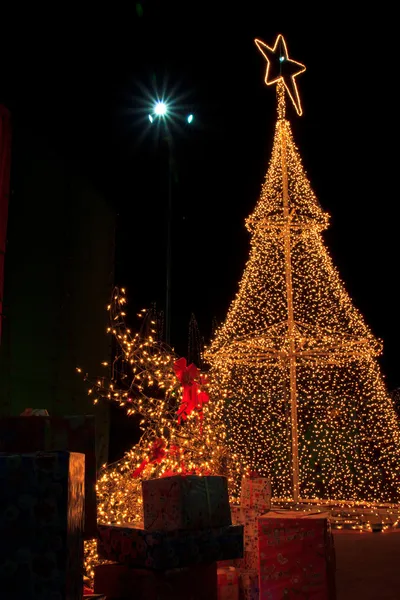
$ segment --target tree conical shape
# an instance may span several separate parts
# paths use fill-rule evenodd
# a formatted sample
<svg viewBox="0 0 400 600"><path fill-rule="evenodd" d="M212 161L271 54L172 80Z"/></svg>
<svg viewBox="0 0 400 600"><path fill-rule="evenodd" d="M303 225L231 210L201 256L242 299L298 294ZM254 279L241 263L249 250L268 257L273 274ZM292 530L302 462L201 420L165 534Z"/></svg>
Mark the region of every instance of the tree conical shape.
<svg viewBox="0 0 400 600"><path fill-rule="evenodd" d="M274 496L278 498L383 501L397 501L399 497L400 438L398 420L382 379L376 357L382 348L352 303L324 244L321 233L328 226L328 216L321 208L307 178L287 120L280 116L277 122L271 159L259 202L246 224L252 235L250 254L235 298L207 353L207 358L212 367L214 390L220 397L215 413L224 420L229 444L245 466L271 477Z"/></svg>

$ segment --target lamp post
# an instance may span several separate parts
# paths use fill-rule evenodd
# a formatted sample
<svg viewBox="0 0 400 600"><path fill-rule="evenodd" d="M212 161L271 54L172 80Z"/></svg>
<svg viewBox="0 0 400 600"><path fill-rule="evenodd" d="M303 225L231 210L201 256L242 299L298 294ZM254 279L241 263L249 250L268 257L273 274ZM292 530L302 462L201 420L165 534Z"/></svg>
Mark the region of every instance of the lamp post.
<svg viewBox="0 0 400 600"><path fill-rule="evenodd" d="M165 311L165 341L169 346L171 343L171 278L172 256L172 194L173 172L173 138L171 128L167 124L169 113L168 104L163 101L158 101L154 104L153 111L148 116L150 123L153 124L157 121L161 121L166 131L166 139L168 150L168 183L167 216L167 235L166 258L166 288ZM190 125L193 123L194 117L193 113L185 114L178 114L174 107L174 120L178 119Z"/></svg>

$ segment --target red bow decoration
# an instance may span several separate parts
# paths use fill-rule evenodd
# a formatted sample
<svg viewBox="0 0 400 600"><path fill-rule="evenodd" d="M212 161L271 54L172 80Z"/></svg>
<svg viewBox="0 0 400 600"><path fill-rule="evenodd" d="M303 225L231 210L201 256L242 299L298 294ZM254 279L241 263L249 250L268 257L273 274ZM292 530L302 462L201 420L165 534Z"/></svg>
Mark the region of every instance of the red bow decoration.
<svg viewBox="0 0 400 600"><path fill-rule="evenodd" d="M175 469L169 469L163 473L161 477L167 477L179 475L185 475L190 474L185 465L184 460L184 455L185 451L184 448L174 444L172 444L169 449L168 453L171 458L175 459L175 462L179 464L180 470L176 465Z"/></svg>
<svg viewBox="0 0 400 600"><path fill-rule="evenodd" d="M166 444L162 438L157 438L154 442L150 448L149 454L148 458L143 460L141 464L132 472L132 477L139 477L149 463L161 463L167 453L165 448Z"/></svg>
<svg viewBox="0 0 400 600"><path fill-rule="evenodd" d="M94 593L93 589L88 587L89 586L84 585L83 590L83 594L84 596L89 595L94 595Z"/></svg>
<svg viewBox="0 0 400 600"><path fill-rule="evenodd" d="M209 398L208 393L200 389L199 384L204 386L207 382L206 376L200 376L200 371L193 363L187 366L187 360L183 357L174 363L174 368L176 375L182 386L183 390L181 402L177 413L178 417L178 424L182 420L186 420L189 415L196 409L198 409L200 413L200 418L202 418L202 407L204 403L208 402Z"/></svg>
<svg viewBox="0 0 400 600"><path fill-rule="evenodd" d="M175 444L173 444L170 446L169 453L171 457L176 457L180 455L180 454L184 452L184 449L179 446Z"/></svg>

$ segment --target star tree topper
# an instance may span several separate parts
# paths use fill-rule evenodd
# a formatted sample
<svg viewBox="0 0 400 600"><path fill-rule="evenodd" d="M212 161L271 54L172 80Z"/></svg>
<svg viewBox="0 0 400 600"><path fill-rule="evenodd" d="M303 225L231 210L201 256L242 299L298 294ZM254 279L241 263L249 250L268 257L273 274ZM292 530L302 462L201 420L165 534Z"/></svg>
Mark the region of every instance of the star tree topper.
<svg viewBox="0 0 400 600"><path fill-rule="evenodd" d="M302 115L302 108L295 78L306 70L306 67L302 64L289 58L286 43L282 34L278 34L275 43L272 48L259 39L255 39L256 45L267 61L267 68L264 82L268 85L283 83L298 114Z"/></svg>

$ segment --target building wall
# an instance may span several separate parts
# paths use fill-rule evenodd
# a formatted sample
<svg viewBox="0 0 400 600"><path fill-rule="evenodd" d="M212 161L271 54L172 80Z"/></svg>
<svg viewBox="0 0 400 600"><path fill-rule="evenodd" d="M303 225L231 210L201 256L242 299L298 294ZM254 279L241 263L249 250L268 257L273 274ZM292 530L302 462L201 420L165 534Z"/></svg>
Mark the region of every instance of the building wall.
<svg viewBox="0 0 400 600"><path fill-rule="evenodd" d="M98 459L102 465L108 458L109 409L105 404L93 407L82 378L75 373L77 365L92 375L103 373L100 363L110 358L110 339L106 336L107 316L106 310L113 284L115 213L104 199L80 173L76 164L54 151L49 142L22 127L14 127L11 192L7 241L4 304L5 320L0 355L0 414L19 415L25 407L46 408L51 415L76 414L96 414Z"/></svg>

